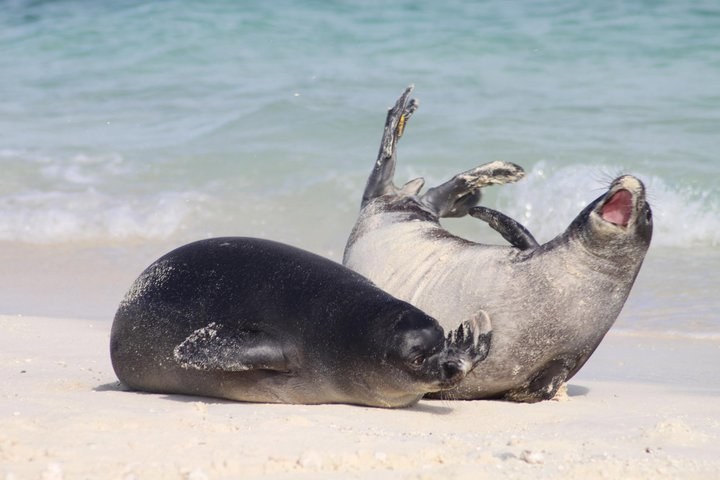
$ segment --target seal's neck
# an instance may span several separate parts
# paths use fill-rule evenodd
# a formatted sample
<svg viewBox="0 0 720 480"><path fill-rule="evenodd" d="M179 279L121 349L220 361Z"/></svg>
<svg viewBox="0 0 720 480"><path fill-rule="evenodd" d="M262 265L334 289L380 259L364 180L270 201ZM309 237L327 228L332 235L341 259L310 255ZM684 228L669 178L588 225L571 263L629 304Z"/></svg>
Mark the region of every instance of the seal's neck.
<svg viewBox="0 0 720 480"><path fill-rule="evenodd" d="M641 265L647 250L647 244L637 238L633 231L629 230L619 231L618 227L609 224L595 212L599 199L590 204L578 215L565 232L555 238L541 247L538 253L553 251L555 256L566 262L573 262L584 265L591 270L620 278L630 275L635 276Z"/></svg>

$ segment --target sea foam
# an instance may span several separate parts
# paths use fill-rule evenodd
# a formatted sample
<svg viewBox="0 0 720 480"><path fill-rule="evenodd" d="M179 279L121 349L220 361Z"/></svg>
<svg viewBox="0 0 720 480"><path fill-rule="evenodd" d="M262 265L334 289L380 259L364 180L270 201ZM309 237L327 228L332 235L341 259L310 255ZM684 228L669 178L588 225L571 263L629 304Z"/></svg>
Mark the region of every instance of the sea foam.
<svg viewBox="0 0 720 480"><path fill-rule="evenodd" d="M203 201L203 196L195 193L165 192L159 194L127 199L120 199L93 189L80 192L31 192L0 198L0 240L44 244L74 242L89 242L147 240L162 240L176 234L186 227L186 221L197 205Z"/></svg>
<svg viewBox="0 0 720 480"><path fill-rule="evenodd" d="M0 159L7 165L0 187L0 240L39 244L52 244L72 242L107 242L141 240L161 240L177 234L187 227L188 220L207 200L207 196L195 191L181 191L166 186L154 192L152 183L141 185L140 177L144 174L142 167L127 161L120 154L51 156L33 152L5 149L0 152Z"/></svg>
<svg viewBox="0 0 720 480"><path fill-rule="evenodd" d="M671 184L662 178L640 172L626 172L622 168L605 165L577 165L554 168L542 161L533 166L524 179L514 185L501 188L498 193L497 208L524 224L541 242L548 241L563 231L585 206L603 193L618 172L634 174L645 183L649 202L653 210L654 226L653 245L669 247L720 246L720 204L718 191L703 190L696 187Z"/></svg>

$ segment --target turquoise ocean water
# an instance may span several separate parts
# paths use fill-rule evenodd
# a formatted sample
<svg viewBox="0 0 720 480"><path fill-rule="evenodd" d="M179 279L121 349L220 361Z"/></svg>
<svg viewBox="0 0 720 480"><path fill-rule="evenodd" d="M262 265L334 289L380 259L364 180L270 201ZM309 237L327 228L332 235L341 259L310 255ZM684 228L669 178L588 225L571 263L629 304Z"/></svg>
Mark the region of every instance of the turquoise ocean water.
<svg viewBox="0 0 720 480"><path fill-rule="evenodd" d="M421 106L403 138L399 153L398 182L423 175L430 185L487 161L508 160L522 165L529 174L520 184L489 189L484 202L522 220L543 242L562 232L575 215L619 173L634 173L646 182L655 214L655 236L645 265L616 330L720 338L720 25L720 4L714 1L663 1L591 2L576 1L390 2L90 1L0 1L0 11L0 312L108 318L131 280L158 255L188 240L220 235L253 235L291 243L338 260L358 210L363 186L375 158L386 111L407 84L414 83ZM452 231L476 240L503 242L477 221L462 219L446 223Z"/></svg>

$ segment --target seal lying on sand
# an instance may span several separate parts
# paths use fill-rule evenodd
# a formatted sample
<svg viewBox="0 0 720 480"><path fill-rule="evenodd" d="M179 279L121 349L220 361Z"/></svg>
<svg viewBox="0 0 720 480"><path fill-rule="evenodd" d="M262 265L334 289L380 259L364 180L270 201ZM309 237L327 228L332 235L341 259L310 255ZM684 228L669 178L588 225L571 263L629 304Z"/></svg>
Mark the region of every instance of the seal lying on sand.
<svg viewBox="0 0 720 480"><path fill-rule="evenodd" d="M499 212L473 205L479 200L478 187L515 180L523 174L518 166L496 161L460 175L421 196L422 179L413 180L399 190L392 181L396 158L395 147L407 120L418 105L409 99L411 86L389 112L379 155L364 194L361 213L346 246L343 263L372 280L378 286L435 317L446 328L453 328L457 318L467 318L482 309L491 315L493 327L493 344L488 358L455 389L441 397L466 399L499 398L529 402L552 398L561 384L575 374L591 355L617 317L629 293L649 246L652 233L652 216L641 181L629 175L614 179L607 192L586 207L560 236L541 246L524 227ZM501 233L513 246L498 246L475 243L450 234L439 223L439 217L468 213L484 220Z"/></svg>
<svg viewBox="0 0 720 480"><path fill-rule="evenodd" d="M347 403L386 407L400 407L414 404L426 393L454 387L488 353L490 341L489 320L481 311L446 338L438 323L418 309L383 292L366 279L339 264L300 249L267 240L231 237L199 241L179 248L160 258L143 272L122 301L113 322L110 348L113 367L120 381L131 388L151 392L199 395L255 402L310 403Z"/></svg>

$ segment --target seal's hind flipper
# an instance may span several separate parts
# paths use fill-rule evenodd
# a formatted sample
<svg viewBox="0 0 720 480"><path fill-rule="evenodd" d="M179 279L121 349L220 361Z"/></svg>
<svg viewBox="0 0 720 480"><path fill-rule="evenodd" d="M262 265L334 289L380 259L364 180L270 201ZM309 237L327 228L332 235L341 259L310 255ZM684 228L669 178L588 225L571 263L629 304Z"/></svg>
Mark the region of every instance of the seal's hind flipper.
<svg viewBox="0 0 720 480"><path fill-rule="evenodd" d="M491 185L496 185L510 183L520 180L524 175L524 170L519 166L510 162L494 161L456 175L450 180L437 187L429 189L420 199L423 203L437 213L438 217L460 217L466 215L471 208L478 204L481 198L481 188Z"/></svg>
<svg viewBox="0 0 720 480"><path fill-rule="evenodd" d="M409 85L392 108L388 111L383 135L376 163L366 185L362 200L362 207L375 198L383 195L397 193L397 189L393 183L396 161L396 146L398 141L403 134L408 121L420 104L414 99L409 98L415 86Z"/></svg>
<svg viewBox="0 0 720 480"><path fill-rule="evenodd" d="M280 344L263 332L244 330L232 332L214 322L193 332L183 342L176 346L173 352L174 357L185 369L233 371L265 370L288 371L288 364Z"/></svg>
<svg viewBox="0 0 720 480"><path fill-rule="evenodd" d="M470 215L486 222L506 240L512 245L522 250L537 248L539 245L531 233L522 225L510 217L498 211L485 207L476 206L470 209Z"/></svg>

